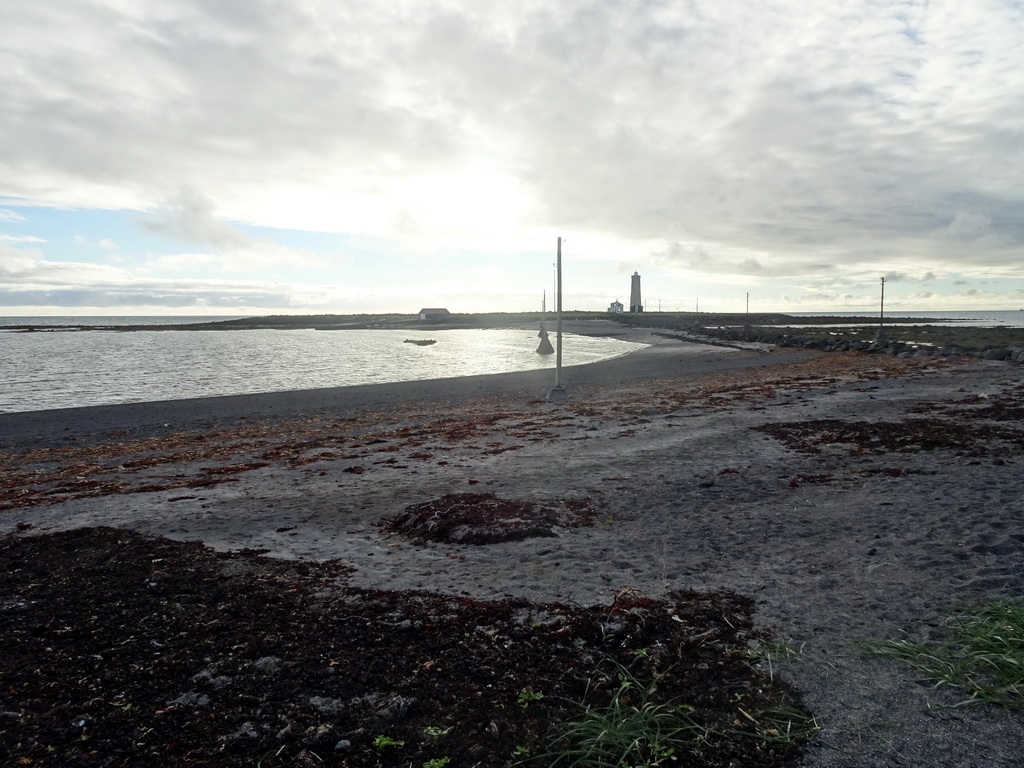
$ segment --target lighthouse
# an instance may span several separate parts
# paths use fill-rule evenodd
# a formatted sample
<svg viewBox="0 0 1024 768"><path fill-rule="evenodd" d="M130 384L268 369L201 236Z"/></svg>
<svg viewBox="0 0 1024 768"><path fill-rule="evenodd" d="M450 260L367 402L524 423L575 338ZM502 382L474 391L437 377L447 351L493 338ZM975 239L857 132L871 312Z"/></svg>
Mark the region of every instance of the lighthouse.
<svg viewBox="0 0 1024 768"><path fill-rule="evenodd" d="M640 275L635 271L631 279L631 288L629 310L632 313L638 313L643 312L643 307L641 298Z"/></svg>

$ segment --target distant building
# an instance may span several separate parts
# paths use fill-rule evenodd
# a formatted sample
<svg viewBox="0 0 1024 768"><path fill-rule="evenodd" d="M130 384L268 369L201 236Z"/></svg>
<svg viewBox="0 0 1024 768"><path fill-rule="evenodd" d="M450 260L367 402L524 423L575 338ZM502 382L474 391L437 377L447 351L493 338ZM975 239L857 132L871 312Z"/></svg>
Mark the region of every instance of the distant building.
<svg viewBox="0 0 1024 768"><path fill-rule="evenodd" d="M624 310L624 305L617 300L611 303L607 311L610 313L622 313Z"/></svg>
<svg viewBox="0 0 1024 768"><path fill-rule="evenodd" d="M451 314L446 308L422 308L419 313L419 319L422 321L438 321Z"/></svg>
<svg viewBox="0 0 1024 768"><path fill-rule="evenodd" d="M637 271L633 273L631 283L630 306L629 312L634 313L640 313L644 311L641 296L640 276Z"/></svg>

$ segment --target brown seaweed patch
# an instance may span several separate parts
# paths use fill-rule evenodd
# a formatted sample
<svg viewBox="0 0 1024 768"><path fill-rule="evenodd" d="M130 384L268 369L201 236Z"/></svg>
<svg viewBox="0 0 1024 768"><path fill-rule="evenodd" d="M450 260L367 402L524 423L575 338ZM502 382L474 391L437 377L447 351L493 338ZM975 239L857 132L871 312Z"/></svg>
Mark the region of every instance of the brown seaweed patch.
<svg viewBox="0 0 1024 768"><path fill-rule="evenodd" d="M488 544L537 537L555 537L555 528L569 528L592 524L597 512L590 498L561 500L550 506L524 501L500 499L493 493L446 494L437 500L407 506L403 513L395 517L382 520L379 524L388 532L405 534L415 539L465 544Z"/></svg>
<svg viewBox="0 0 1024 768"><path fill-rule="evenodd" d="M878 467L874 468L852 470L850 474L861 476L884 475L890 477L902 477L912 475L935 475L938 471L932 470L915 469L902 467Z"/></svg>
<svg viewBox="0 0 1024 768"><path fill-rule="evenodd" d="M235 474L271 466L266 462L250 462L241 464L227 466L213 467L202 467L199 471L204 474L211 475L222 475Z"/></svg>
<svg viewBox="0 0 1024 768"><path fill-rule="evenodd" d="M609 604L584 606L510 599L488 601L424 592L357 589L345 583L351 567L340 561L312 562L259 557L257 550L219 553L194 542L177 542L109 528L92 528L35 536L0 536L0 614L3 618L4 706L0 716L0 765L37 767L143 765L153 768L339 766L350 768L402 768L438 765L507 768L524 765L522 754L546 751L551 726L578 715L577 701L601 709L616 704L620 668L648 687L656 707L686 707L701 735L673 766L777 768L797 762L803 738L766 730L762 738L751 738L751 725L810 721L796 692L751 657L751 645L772 639L753 623L754 600L731 592L671 592L661 600L624 590ZM380 750L376 738L383 733L402 746ZM772 714L794 712L781 721Z"/></svg>
<svg viewBox="0 0 1024 768"><path fill-rule="evenodd" d="M798 474L789 481L788 486L794 488L804 484L826 484L832 482L835 478L829 474L814 474L808 475Z"/></svg>
<svg viewBox="0 0 1024 768"><path fill-rule="evenodd" d="M987 454L999 445L1024 448L1024 432L1006 427L938 419L916 419L903 422L884 422L821 420L765 424L751 428L776 438L795 450L807 453L819 453L823 446L833 445L845 448L851 453L915 452L937 450L955 450L959 455L978 456Z"/></svg>
<svg viewBox="0 0 1024 768"><path fill-rule="evenodd" d="M949 402L925 402L907 409L913 413L934 413L939 412L960 417L969 417L976 420L981 419L995 421L1024 421L1024 386L1018 386L1011 390L993 395L985 394L969 394L957 400Z"/></svg>

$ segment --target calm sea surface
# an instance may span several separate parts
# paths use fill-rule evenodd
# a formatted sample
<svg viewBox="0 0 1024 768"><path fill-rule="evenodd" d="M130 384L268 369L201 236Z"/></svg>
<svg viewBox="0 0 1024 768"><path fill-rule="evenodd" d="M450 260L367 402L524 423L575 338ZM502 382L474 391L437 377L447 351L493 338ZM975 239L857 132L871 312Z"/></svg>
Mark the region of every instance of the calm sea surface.
<svg viewBox="0 0 1024 768"><path fill-rule="evenodd" d="M34 324L140 325L143 318L0 318L0 412L6 412L392 382L554 368L554 356L537 356L538 334L530 330L365 330L103 331L3 332L3 326ZM570 366L614 358L645 346L617 339L563 335L563 365ZM144 318L155 324L202 322L207 318ZM432 338L438 343L427 347L404 343L405 338Z"/></svg>
<svg viewBox="0 0 1024 768"><path fill-rule="evenodd" d="M1024 310L996 311L923 311L919 312L905 311L886 311L884 315L885 324L900 324L902 318L918 318L933 319L947 325L989 327L999 326L1014 327L1024 327ZM878 310L873 311L847 312L790 312L794 317L807 316L856 317L872 317L878 315Z"/></svg>
<svg viewBox="0 0 1024 768"><path fill-rule="evenodd" d="M382 330L313 331L303 330L170 331L65 331L18 333L3 330L14 325L84 326L157 325L192 323L232 319L224 316L56 317L0 317L0 412L5 412L378 383L554 368L553 356L541 357L534 352L539 341L535 331L505 330L386 331ZM900 316L932 318L959 325L1024 327L1024 311L886 312L886 323L899 323ZM563 365L579 365L619 356L644 346L613 339L565 335ZM424 347L403 343L409 337L436 338L436 345ZM864 316L864 312L830 314Z"/></svg>

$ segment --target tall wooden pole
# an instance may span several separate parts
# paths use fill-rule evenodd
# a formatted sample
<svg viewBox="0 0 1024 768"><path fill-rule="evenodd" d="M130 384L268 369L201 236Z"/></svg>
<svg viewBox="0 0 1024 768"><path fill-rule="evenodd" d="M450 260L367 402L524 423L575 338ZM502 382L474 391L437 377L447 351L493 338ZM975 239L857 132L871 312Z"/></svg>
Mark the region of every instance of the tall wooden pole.
<svg viewBox="0 0 1024 768"><path fill-rule="evenodd" d="M554 402L560 402L567 399L567 394L561 385L562 347L562 237L557 238L556 285L556 363L554 387L549 391L548 400Z"/></svg>
<svg viewBox="0 0 1024 768"><path fill-rule="evenodd" d="M560 375L562 363L562 311L563 307L562 300L562 255L561 250L562 238L558 236L557 243L556 280L557 284L556 311L556 369L555 388L560 387Z"/></svg>
<svg viewBox="0 0 1024 768"><path fill-rule="evenodd" d="M884 322L884 290L885 280L884 275L881 279L881 286L880 309L880 329Z"/></svg>
<svg viewBox="0 0 1024 768"><path fill-rule="evenodd" d="M879 323L879 327L874 341L881 344L889 342L884 328L884 293L885 277L881 277L881 284L880 310Z"/></svg>

